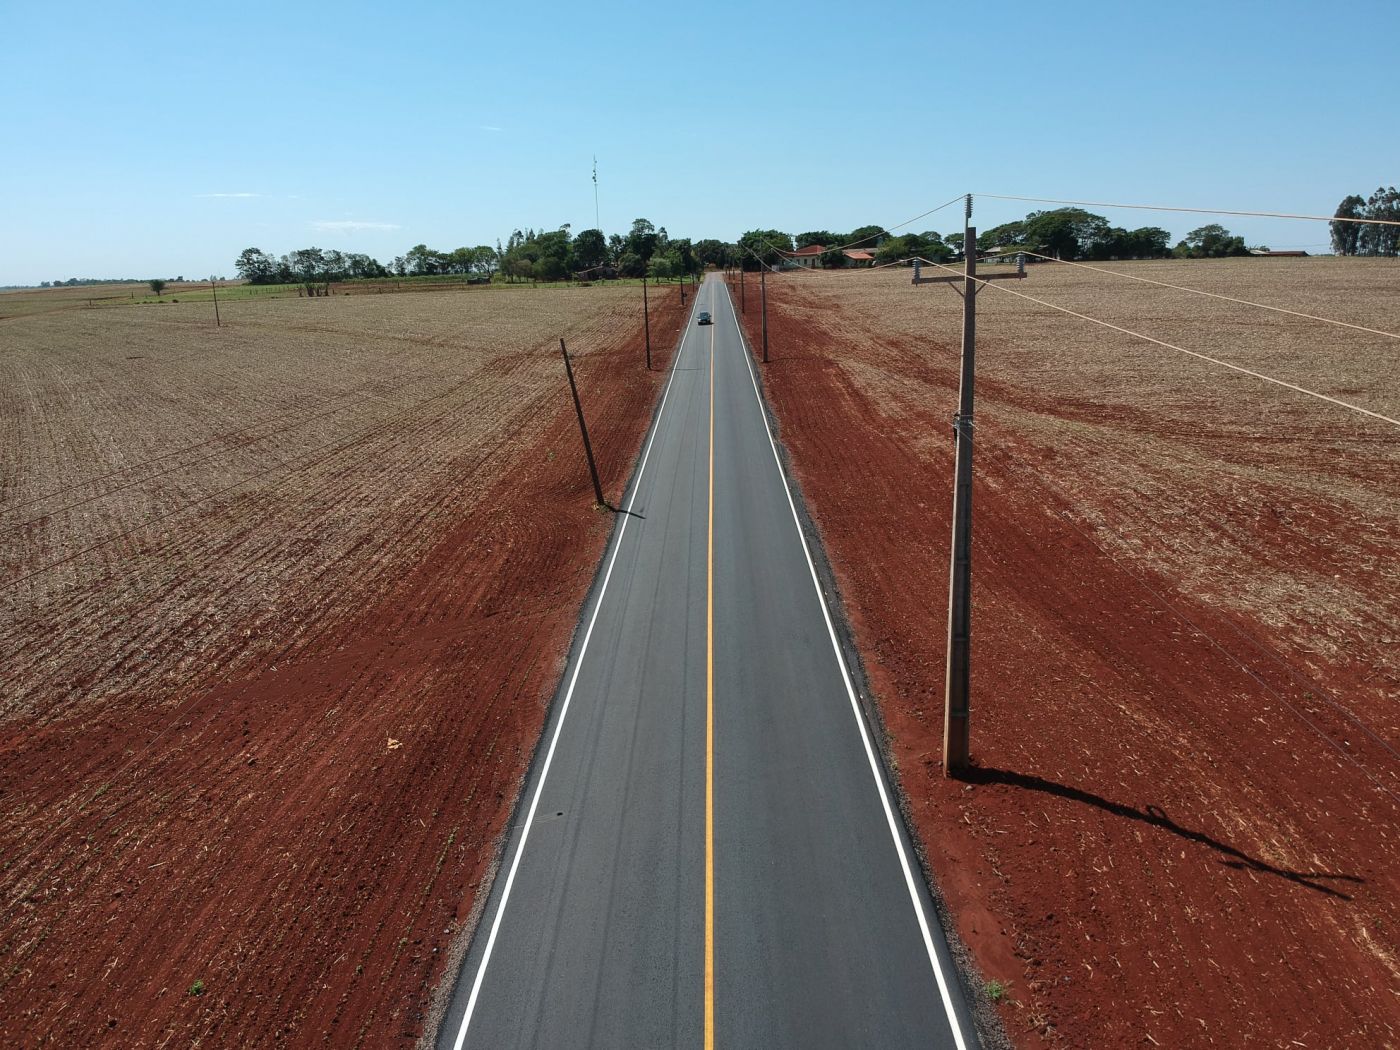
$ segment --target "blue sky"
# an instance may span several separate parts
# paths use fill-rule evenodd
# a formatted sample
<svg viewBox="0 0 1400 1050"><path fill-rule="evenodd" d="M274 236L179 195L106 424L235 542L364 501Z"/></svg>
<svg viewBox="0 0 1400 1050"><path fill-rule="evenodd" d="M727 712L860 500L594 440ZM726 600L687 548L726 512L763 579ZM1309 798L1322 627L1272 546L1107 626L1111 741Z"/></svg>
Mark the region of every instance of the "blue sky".
<svg viewBox="0 0 1400 1050"><path fill-rule="evenodd" d="M1238 3L951 3L403 4L140 6L26 4L0 7L8 46L0 72L6 138L0 173L0 285L79 276L232 275L235 255L250 244L278 253L313 244L390 258L421 242L443 249L503 240L514 227L593 226L592 156L598 155L602 228L617 233L644 215L676 236L733 238L750 227L847 230L866 223L896 224L963 191L1329 214L1343 195L1400 182L1400 141L1393 129L1400 74L1386 56L1400 28L1400 3ZM1326 243L1325 224L1222 218L1233 231L1275 247ZM1163 225L1178 237L1209 217L1104 211L1116 225ZM1023 215L1032 205L984 201L975 215L981 229ZM914 226L946 232L960 223L953 208Z"/></svg>

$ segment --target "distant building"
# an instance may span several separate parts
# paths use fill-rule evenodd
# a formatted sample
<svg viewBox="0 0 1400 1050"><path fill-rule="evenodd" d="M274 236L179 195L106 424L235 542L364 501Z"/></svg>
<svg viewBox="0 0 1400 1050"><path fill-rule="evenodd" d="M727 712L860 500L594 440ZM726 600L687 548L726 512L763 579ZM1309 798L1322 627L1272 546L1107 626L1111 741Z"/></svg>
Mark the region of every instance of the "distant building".
<svg viewBox="0 0 1400 1050"><path fill-rule="evenodd" d="M1274 257L1306 257L1310 254L1304 250L1271 250L1259 248L1248 249L1251 256Z"/></svg>
<svg viewBox="0 0 1400 1050"><path fill-rule="evenodd" d="M819 245L809 245L792 252L779 251L778 253L783 260L782 265L786 268L796 267L811 268L820 268L820 258L827 248Z"/></svg>
<svg viewBox="0 0 1400 1050"><path fill-rule="evenodd" d="M847 265L854 267L869 267L874 265L875 257L873 253L864 249L845 249L841 252L847 261Z"/></svg>

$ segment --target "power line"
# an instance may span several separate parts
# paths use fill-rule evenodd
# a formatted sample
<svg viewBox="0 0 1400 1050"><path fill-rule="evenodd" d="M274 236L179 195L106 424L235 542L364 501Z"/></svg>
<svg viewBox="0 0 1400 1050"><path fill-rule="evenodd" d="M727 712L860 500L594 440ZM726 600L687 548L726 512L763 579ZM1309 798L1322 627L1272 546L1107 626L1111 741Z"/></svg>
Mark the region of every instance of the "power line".
<svg viewBox="0 0 1400 1050"><path fill-rule="evenodd" d="M1400 221L1392 220L1255 211L1188 207L1053 199L1022 196L981 193L976 196L994 199L1091 207L1095 207L1236 216L1291 219L1313 221L1340 222L1400 226Z"/></svg>
<svg viewBox="0 0 1400 1050"><path fill-rule="evenodd" d="M1109 559L1117 565L1164 609L1177 617L1273 696L1321 739L1328 744L1394 802L1400 803L1400 796L1378 778L1376 774L1250 666L1226 648L1208 631L1174 604L1145 578L1105 547L1073 515L1077 505L1040 473L1028 474L1021 470L1015 470L1016 475L1033 482L1065 508L1059 516ZM1242 639L1289 674L1293 679L1357 728L1393 758L1400 759L1400 752L1353 712L1315 682L1303 678L1281 655L1227 619L1226 624ZM1014 461L1011 448L984 435L978 441L1010 470Z"/></svg>
<svg viewBox="0 0 1400 1050"><path fill-rule="evenodd" d="M1048 261L1086 269L1130 280L1217 299L1355 330L1392 339L1400 340L1400 334L1371 328L1346 322L1242 299L1199 289L1178 285L1068 260L1057 259L1031 251L1018 250L1021 254Z"/></svg>
<svg viewBox="0 0 1400 1050"><path fill-rule="evenodd" d="M1175 345L1153 337L1005 287L979 278L969 278L983 285L990 285L1000 291L1127 335L1260 379L1377 419L1400 429L1400 420L1341 400L1211 356ZM963 276L957 269L924 259L919 260L924 263Z"/></svg>
<svg viewBox="0 0 1400 1050"><path fill-rule="evenodd" d="M894 232L966 199L966 194L959 195L936 207L926 211L892 227L879 227L877 232L844 245L832 248L824 248L824 251L843 251L861 244L882 234L890 235ZM740 238L738 244L752 255L762 264L772 272L773 268L756 252ZM761 236L757 239L779 254L792 254L779 248Z"/></svg>
<svg viewBox="0 0 1400 1050"><path fill-rule="evenodd" d="M1394 758L1400 759L1400 752L1372 729L1348 708L1342 704L1326 690L1315 683L1304 681L1298 674L1295 669L1270 648L1231 622L1229 625L1240 638L1250 644L1257 650L1273 660L1301 685L1304 685L1319 695L1320 699L1338 713L1350 721L1359 729ZM1350 328L1360 328L1360 326L1351 325L1344 322L1335 322L1325 318L1318 318L1308 315L1255 303L1230 297L1155 281L1147 281L1147 283L1158 284L1168 288L1178 288L1183 291L1196 292L1200 294L1272 310L1277 309L1281 312L1341 325ZM1147 280L1118 272L1078 263L1072 263L1062 260L1057 260L1031 252L1023 252L1025 254L1055 262L1064 262L1068 265L1083 266L1088 269L1136 280ZM1362 331L1373 332L1393 338L1400 338L1394 334L1365 328L1361 328ZM1199 628L1196 628L1224 653L1224 650L1215 639ZM1242 662L1231 656L1241 667L1248 670ZM1266 683L1259 679L1261 684L1273 691ZM1391 795L1400 802L1400 796ZM1042 481L1046 488L1050 487ZM1032 297L1022 296L1026 298Z"/></svg>

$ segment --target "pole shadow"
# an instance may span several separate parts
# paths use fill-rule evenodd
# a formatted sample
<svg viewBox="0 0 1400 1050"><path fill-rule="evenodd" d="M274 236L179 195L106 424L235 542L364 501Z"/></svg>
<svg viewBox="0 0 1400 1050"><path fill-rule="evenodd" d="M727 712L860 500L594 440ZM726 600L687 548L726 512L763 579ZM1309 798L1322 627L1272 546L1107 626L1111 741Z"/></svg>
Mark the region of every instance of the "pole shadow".
<svg viewBox="0 0 1400 1050"><path fill-rule="evenodd" d="M610 511L616 514L624 514L641 520L645 520L645 515L639 513L628 509L616 506L610 501L604 500L601 506Z"/></svg>
<svg viewBox="0 0 1400 1050"><path fill-rule="evenodd" d="M992 768L973 767L955 777L963 782L980 785L1000 785L1043 793L1096 808L1124 819L1131 820L1164 830L1185 840L1203 845L1222 855L1221 865L1237 870L1249 870L1273 876L1341 900L1351 901L1353 896L1315 880L1330 880L1354 885L1364 884L1366 880L1354 875L1324 872L1287 870L1251 856L1239 849L1199 831L1183 827L1170 819L1160 807L1150 804L1140 810L1086 791L1033 775Z"/></svg>

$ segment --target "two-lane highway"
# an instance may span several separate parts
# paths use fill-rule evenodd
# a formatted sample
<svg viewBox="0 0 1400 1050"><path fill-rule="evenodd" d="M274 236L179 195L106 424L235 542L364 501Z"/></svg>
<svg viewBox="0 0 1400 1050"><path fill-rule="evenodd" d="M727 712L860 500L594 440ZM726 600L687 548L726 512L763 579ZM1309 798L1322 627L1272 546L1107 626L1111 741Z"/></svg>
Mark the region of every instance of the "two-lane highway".
<svg viewBox="0 0 1400 1050"><path fill-rule="evenodd" d="M438 1036L441 1048L858 1047L974 1047L975 1039L962 992L840 651L725 287L712 276L695 299L716 323L688 328L583 620L497 876Z"/></svg>

